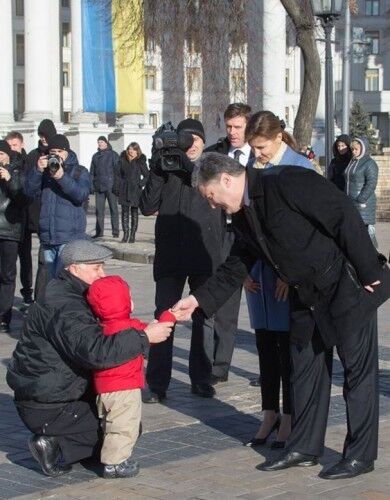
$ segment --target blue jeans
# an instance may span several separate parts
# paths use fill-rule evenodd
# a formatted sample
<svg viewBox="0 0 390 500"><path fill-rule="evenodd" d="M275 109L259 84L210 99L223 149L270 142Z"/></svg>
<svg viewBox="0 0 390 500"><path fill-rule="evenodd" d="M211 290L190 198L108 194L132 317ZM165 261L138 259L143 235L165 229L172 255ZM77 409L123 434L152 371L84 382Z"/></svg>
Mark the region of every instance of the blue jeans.
<svg viewBox="0 0 390 500"><path fill-rule="evenodd" d="M52 279L56 278L62 266L61 260L60 259L60 255L65 245L64 243L59 245L43 245L43 250L45 266L47 270L47 282Z"/></svg>

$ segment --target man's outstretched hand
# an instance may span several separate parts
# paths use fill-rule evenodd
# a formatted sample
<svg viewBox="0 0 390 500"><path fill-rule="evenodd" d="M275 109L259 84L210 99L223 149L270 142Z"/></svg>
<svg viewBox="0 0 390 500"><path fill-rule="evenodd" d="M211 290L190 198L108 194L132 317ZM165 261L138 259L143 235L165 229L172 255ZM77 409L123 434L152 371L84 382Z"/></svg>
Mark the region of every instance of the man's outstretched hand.
<svg viewBox="0 0 390 500"><path fill-rule="evenodd" d="M163 322L159 323L156 319L146 326L144 330L148 338L150 344L160 343L166 340L171 334L174 323L172 322Z"/></svg>
<svg viewBox="0 0 390 500"><path fill-rule="evenodd" d="M193 295L189 295L189 296L185 298L178 301L172 308L172 312L176 317L178 321L190 320L191 316L194 311L199 305L198 301Z"/></svg>

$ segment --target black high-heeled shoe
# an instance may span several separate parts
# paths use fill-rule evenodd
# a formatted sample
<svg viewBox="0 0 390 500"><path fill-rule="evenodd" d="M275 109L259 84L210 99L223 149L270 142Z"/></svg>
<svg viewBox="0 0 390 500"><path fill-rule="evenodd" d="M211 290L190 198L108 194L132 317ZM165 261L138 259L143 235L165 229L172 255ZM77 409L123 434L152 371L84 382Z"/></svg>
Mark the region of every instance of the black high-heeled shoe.
<svg viewBox="0 0 390 500"><path fill-rule="evenodd" d="M273 432L279 428L280 424L280 418L278 417L265 438L258 438L254 437L248 442L244 443L244 446L250 447L254 447L262 445L264 445L269 437Z"/></svg>

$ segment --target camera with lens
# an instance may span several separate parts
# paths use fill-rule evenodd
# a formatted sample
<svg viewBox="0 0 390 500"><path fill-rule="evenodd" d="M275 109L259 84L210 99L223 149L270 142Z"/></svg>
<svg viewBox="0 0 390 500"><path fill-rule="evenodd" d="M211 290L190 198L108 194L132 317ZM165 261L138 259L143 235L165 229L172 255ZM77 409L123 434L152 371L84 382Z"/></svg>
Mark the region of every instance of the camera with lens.
<svg viewBox="0 0 390 500"><path fill-rule="evenodd" d="M55 175L61 166L62 162L62 160L60 156L54 154L50 154L49 156L48 154L48 159L47 168L51 176Z"/></svg>
<svg viewBox="0 0 390 500"><path fill-rule="evenodd" d="M193 169L193 164L187 157L185 153L193 144L193 138L191 133L184 131L177 132L171 122L167 122L157 129L153 135L152 158L158 161L162 171L171 172L183 171L191 173Z"/></svg>

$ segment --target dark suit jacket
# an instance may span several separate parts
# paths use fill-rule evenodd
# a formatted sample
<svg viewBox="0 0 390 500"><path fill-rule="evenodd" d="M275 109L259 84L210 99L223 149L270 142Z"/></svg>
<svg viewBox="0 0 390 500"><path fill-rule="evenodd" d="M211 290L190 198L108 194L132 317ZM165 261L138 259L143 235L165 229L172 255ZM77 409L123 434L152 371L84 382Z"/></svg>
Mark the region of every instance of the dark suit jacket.
<svg viewBox="0 0 390 500"><path fill-rule="evenodd" d="M328 181L313 171L291 166L281 166L263 170L249 169L247 173L250 203L233 216L233 225L236 235L236 241L226 262L219 267L215 275L193 294L208 317L219 307L244 280L256 259L260 258L266 261L291 288L291 337L293 342L304 345L309 341L316 325L327 346L337 345L342 335L364 326L374 312L390 295L390 272L385 260L374 248L359 214L349 199ZM363 285L371 284L377 280L382 281L373 294L366 291Z"/></svg>

